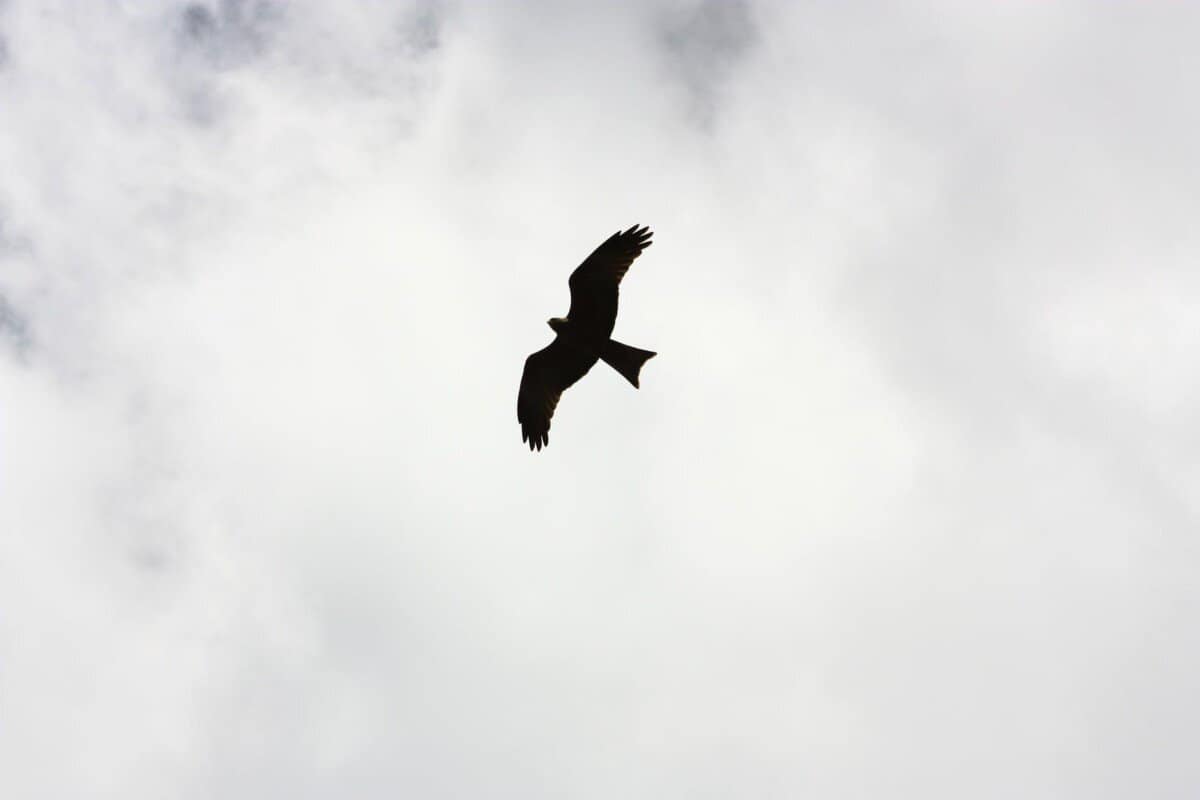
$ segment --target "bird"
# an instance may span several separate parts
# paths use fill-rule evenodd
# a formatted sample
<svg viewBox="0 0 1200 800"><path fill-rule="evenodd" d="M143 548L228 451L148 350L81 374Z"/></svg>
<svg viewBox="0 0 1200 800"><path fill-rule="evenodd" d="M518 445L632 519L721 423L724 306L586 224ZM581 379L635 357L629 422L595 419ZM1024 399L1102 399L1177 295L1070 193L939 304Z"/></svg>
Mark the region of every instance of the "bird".
<svg viewBox="0 0 1200 800"><path fill-rule="evenodd" d="M518 395L517 412L523 442L527 442L531 451L548 445L551 420L562 393L586 374L599 359L604 361L638 389L641 366L658 353L620 343L610 338L617 317L619 285L632 263L652 243L650 227L634 225L626 230L615 233L599 245L569 276L570 306L566 317L550 318L547 323L557 336L548 346L528 356L525 362Z"/></svg>

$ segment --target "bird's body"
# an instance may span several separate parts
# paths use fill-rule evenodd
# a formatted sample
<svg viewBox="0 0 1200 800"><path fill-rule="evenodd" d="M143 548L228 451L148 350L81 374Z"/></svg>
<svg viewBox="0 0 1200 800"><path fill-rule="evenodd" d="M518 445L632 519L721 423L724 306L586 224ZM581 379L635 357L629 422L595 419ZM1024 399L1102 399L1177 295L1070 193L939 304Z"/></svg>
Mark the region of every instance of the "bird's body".
<svg viewBox="0 0 1200 800"><path fill-rule="evenodd" d="M651 234L648 228L635 226L625 231L616 233L598 247L570 276L571 305L566 318L553 318L547 322L557 335L550 345L526 358L518 399L518 417L522 430L523 441L527 441L531 450L540 449L547 444L550 421L562 392L581 378L601 359L618 371L636 388L639 384L640 367L656 353L624 345L611 339L617 313L619 284L631 264L650 243Z"/></svg>

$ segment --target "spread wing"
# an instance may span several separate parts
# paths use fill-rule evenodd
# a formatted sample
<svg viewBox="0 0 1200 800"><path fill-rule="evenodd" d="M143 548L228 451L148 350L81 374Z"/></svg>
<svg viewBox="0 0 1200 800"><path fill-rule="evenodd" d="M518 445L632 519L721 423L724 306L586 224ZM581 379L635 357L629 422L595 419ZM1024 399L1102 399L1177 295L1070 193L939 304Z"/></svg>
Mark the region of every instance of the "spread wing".
<svg viewBox="0 0 1200 800"><path fill-rule="evenodd" d="M581 326L599 338L607 339L615 324L618 302L618 286L632 263L651 242L649 227L636 225L623 232L615 233L598 247L571 275L569 281L571 300L568 316L572 322Z"/></svg>
<svg viewBox="0 0 1200 800"><path fill-rule="evenodd" d="M598 360L596 355L590 355L566 342L560 336L547 347L530 355L526 360L521 380L518 398L518 420L522 429L522 441L528 441L530 449L540 449L547 444L550 421L562 392L581 378Z"/></svg>

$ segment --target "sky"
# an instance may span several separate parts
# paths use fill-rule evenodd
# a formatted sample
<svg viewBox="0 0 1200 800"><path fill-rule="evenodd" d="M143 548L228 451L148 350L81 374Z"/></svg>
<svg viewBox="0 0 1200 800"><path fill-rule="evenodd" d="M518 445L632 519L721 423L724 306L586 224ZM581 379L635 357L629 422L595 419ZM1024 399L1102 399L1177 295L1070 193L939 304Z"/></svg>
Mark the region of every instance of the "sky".
<svg viewBox="0 0 1200 800"><path fill-rule="evenodd" d="M27 798L1196 798L1200 786L1195 740L1200 718L1200 358L1200 147L1200 6L1174 3L849 3L689 0L634 2L299 0L0 0L0 796ZM656 237L625 278L615 338L654 351L637 392L602 364L562 397L548 450L531 454L521 441L515 400L523 358L552 339L544 320L567 312L567 274L609 233L641 223Z"/></svg>

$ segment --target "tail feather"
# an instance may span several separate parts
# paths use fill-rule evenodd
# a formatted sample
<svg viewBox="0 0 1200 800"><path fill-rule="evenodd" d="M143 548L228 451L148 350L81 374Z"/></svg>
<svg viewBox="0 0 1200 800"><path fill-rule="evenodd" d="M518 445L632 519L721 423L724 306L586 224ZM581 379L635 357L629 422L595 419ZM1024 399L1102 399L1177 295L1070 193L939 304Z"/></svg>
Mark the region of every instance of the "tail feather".
<svg viewBox="0 0 1200 800"><path fill-rule="evenodd" d="M600 358L608 364L629 381L635 388L639 388L639 376L641 368L646 361L657 354L654 352L640 349L620 343L610 339L601 351Z"/></svg>

